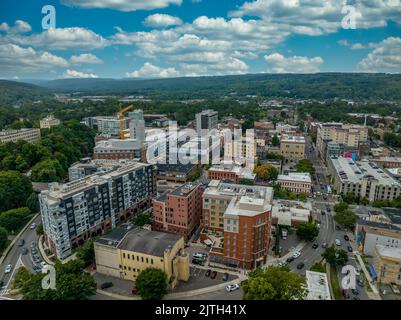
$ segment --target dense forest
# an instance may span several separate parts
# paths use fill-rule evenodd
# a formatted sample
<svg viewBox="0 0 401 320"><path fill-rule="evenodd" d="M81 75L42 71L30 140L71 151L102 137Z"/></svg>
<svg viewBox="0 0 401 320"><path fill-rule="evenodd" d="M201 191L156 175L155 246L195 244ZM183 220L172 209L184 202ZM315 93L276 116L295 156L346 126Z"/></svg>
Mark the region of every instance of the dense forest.
<svg viewBox="0 0 401 320"><path fill-rule="evenodd" d="M85 94L108 95L112 94L125 95L144 95L162 99L178 99L211 98L221 97L232 94L240 96L253 95L264 97L286 97L304 99L327 99L340 98L358 100L380 99L387 100L401 100L401 74L383 74L319 73L317 74L259 74L213 77L200 77L165 79L142 80L124 79L119 80L109 79L66 79L49 81L40 84L55 92L78 92Z"/></svg>
<svg viewBox="0 0 401 320"><path fill-rule="evenodd" d="M26 101L31 101L31 102L45 98L50 97L51 93L48 89L34 85L30 84L4 80L0 80L0 106L6 106L15 107L14 105L21 102Z"/></svg>

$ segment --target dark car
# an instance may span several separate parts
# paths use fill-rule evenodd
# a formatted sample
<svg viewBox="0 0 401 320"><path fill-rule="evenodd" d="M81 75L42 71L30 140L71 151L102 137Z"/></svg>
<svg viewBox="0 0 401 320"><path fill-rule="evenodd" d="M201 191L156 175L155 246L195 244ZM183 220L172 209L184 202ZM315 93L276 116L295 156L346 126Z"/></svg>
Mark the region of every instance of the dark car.
<svg viewBox="0 0 401 320"><path fill-rule="evenodd" d="M357 282L358 286L363 287L364 287L364 281L361 279L360 278Z"/></svg>
<svg viewBox="0 0 401 320"><path fill-rule="evenodd" d="M25 240L24 239L20 239L18 243L19 248L20 247L24 246L25 242Z"/></svg>
<svg viewBox="0 0 401 320"><path fill-rule="evenodd" d="M349 299L350 297L349 292L348 294L347 290L343 289L342 292L343 296L345 299Z"/></svg>
<svg viewBox="0 0 401 320"><path fill-rule="evenodd" d="M312 246L313 249L316 249L320 246L316 243L314 243Z"/></svg>
<svg viewBox="0 0 401 320"><path fill-rule="evenodd" d="M321 215L326 215L326 213L323 209L321 212Z"/></svg>
<svg viewBox="0 0 401 320"><path fill-rule="evenodd" d="M353 252L353 248L350 246L347 247L348 252L351 252L349 253Z"/></svg>
<svg viewBox="0 0 401 320"><path fill-rule="evenodd" d="M290 256L292 257L287 258L286 261L288 263L292 263L290 262L294 261L294 257Z"/></svg>
<svg viewBox="0 0 401 320"><path fill-rule="evenodd" d="M224 281L228 281L229 277L229 274L228 273L224 273L222 279Z"/></svg>
<svg viewBox="0 0 401 320"><path fill-rule="evenodd" d="M101 284L101 289L103 290L109 288L113 286L113 283L111 282L105 282Z"/></svg>
<svg viewBox="0 0 401 320"><path fill-rule="evenodd" d="M210 277L212 278L210 279L215 279L217 275L217 273L218 272L214 271L212 272Z"/></svg>
<svg viewBox="0 0 401 320"><path fill-rule="evenodd" d="M23 248L22 250L22 254L25 255L29 253L27 252L29 252L27 248Z"/></svg>
<svg viewBox="0 0 401 320"><path fill-rule="evenodd" d="M136 295L137 294L137 290L135 286L131 291L132 295Z"/></svg>
<svg viewBox="0 0 401 320"><path fill-rule="evenodd" d="M341 227L338 225L336 225L335 228L337 230L341 230Z"/></svg>
<svg viewBox="0 0 401 320"><path fill-rule="evenodd" d="M303 268L304 268L305 264L301 262L301 264L300 262L297 266L297 270L298 268L299 270Z"/></svg>
<svg viewBox="0 0 401 320"><path fill-rule="evenodd" d="M348 235L344 235L344 239L345 241L349 241L349 239Z"/></svg>
<svg viewBox="0 0 401 320"><path fill-rule="evenodd" d="M358 289L353 289L351 290L354 295L359 295L359 293Z"/></svg>
<svg viewBox="0 0 401 320"><path fill-rule="evenodd" d="M192 264L198 265L202 265L202 261L197 259L192 259Z"/></svg>
<svg viewBox="0 0 401 320"><path fill-rule="evenodd" d="M205 274L206 277L209 277L211 275L211 271L212 270L208 269Z"/></svg>
<svg viewBox="0 0 401 320"><path fill-rule="evenodd" d="M330 212L331 212L331 209L328 205L327 207L327 211Z"/></svg>

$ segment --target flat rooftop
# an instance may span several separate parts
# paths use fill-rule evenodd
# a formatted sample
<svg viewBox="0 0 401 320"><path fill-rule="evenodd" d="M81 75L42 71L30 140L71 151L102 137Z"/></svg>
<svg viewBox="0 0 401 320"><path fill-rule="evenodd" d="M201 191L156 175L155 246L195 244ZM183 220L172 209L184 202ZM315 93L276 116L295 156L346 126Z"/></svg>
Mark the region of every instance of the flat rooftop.
<svg viewBox="0 0 401 320"><path fill-rule="evenodd" d="M303 136L298 136L292 135L294 136L284 136L281 138L281 142L290 143L305 143L305 137Z"/></svg>
<svg viewBox="0 0 401 320"><path fill-rule="evenodd" d="M283 174L278 175L277 181L278 180L282 180L298 182L311 183L311 177L309 173L301 173L295 172L291 172L287 175L281 175Z"/></svg>
<svg viewBox="0 0 401 320"><path fill-rule="evenodd" d="M387 172L382 169L376 164L373 162L364 160L356 162L349 158L340 157L338 158L332 158L330 159L341 181L355 183L359 183L365 178L378 180L380 185L401 186L400 182L399 182Z"/></svg>
<svg viewBox="0 0 401 320"><path fill-rule="evenodd" d="M311 271L307 270L309 271L306 271L306 278L308 289L308 293L307 300L331 300L330 293L330 291L328 283L328 279L326 273L315 272Z"/></svg>
<svg viewBox="0 0 401 320"><path fill-rule="evenodd" d="M394 248L388 247L381 245L376 245L376 249L379 254L381 257L394 258L400 260L401 260L401 250L398 248Z"/></svg>

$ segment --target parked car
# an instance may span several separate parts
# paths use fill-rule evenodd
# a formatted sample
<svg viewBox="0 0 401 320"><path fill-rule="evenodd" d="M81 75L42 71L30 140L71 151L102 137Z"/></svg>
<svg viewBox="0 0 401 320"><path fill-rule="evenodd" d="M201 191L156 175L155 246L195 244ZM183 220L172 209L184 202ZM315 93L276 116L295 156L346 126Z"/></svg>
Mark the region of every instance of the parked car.
<svg viewBox="0 0 401 320"><path fill-rule="evenodd" d="M211 275L211 271L212 270L208 269L205 274L206 277L209 277Z"/></svg>
<svg viewBox="0 0 401 320"><path fill-rule="evenodd" d="M338 225L336 225L335 228L337 230L341 230L341 227Z"/></svg>
<svg viewBox="0 0 401 320"><path fill-rule="evenodd" d="M364 287L364 281L362 279L358 279L357 284L359 285L357 286Z"/></svg>
<svg viewBox="0 0 401 320"><path fill-rule="evenodd" d="M347 290L343 289L342 292L343 296L345 299L349 299L350 297L350 296Z"/></svg>
<svg viewBox="0 0 401 320"><path fill-rule="evenodd" d="M287 258L286 262L288 263L292 263L290 262L294 261L294 257L290 256L292 257Z"/></svg>
<svg viewBox="0 0 401 320"><path fill-rule="evenodd" d="M313 249L316 249L320 246L316 243L314 243L312 246Z"/></svg>
<svg viewBox="0 0 401 320"><path fill-rule="evenodd" d="M210 278L213 279L215 279L217 275L217 272L215 271L214 270L211 274Z"/></svg>
<svg viewBox="0 0 401 320"><path fill-rule="evenodd" d="M326 215L326 213L323 209L321 212L321 215Z"/></svg>
<svg viewBox="0 0 401 320"><path fill-rule="evenodd" d="M229 274L228 273L224 273L222 279L224 281L228 281L229 277Z"/></svg>
<svg viewBox="0 0 401 320"><path fill-rule="evenodd" d="M30 227L31 231L32 230L36 228L36 223L32 223Z"/></svg>
<svg viewBox="0 0 401 320"><path fill-rule="evenodd" d="M350 253L353 252L353 248L351 246L347 246L348 253L349 251Z"/></svg>
<svg viewBox="0 0 401 320"><path fill-rule="evenodd" d="M27 252L29 252L27 248L23 248L22 250L22 254L25 255L29 253Z"/></svg>
<svg viewBox="0 0 401 320"><path fill-rule="evenodd" d="M295 259L299 257L301 254L301 252L299 251L295 251L292 257Z"/></svg>
<svg viewBox="0 0 401 320"><path fill-rule="evenodd" d="M327 248L328 246L328 245L325 241L322 245L322 248Z"/></svg>
<svg viewBox="0 0 401 320"><path fill-rule="evenodd" d="M207 258L207 254L205 253L198 252L194 254L193 257L194 258L202 259L206 259Z"/></svg>
<svg viewBox="0 0 401 320"><path fill-rule="evenodd" d="M400 291L395 283L391 283L390 286L394 294L395 294L399 295L400 293Z"/></svg>
<svg viewBox="0 0 401 320"><path fill-rule="evenodd" d="M25 242L25 240L24 239L20 239L18 243L19 248L20 247L24 246Z"/></svg>
<svg viewBox="0 0 401 320"><path fill-rule="evenodd" d="M353 269L355 270L355 274L356 276L360 276L360 272L358 268L356 267Z"/></svg>
<svg viewBox="0 0 401 320"><path fill-rule="evenodd" d="M10 273L12 269L12 265L10 264L9 263L6 267L4 274L5 273L6 274Z"/></svg>
<svg viewBox="0 0 401 320"><path fill-rule="evenodd" d="M336 246L341 246L341 241L338 239L336 239L335 242Z"/></svg>
<svg viewBox="0 0 401 320"><path fill-rule="evenodd" d="M303 268L304 268L305 264L301 262L301 264L300 262L297 266L297 270L298 268L299 270Z"/></svg>
<svg viewBox="0 0 401 320"><path fill-rule="evenodd" d="M192 259L192 264L198 265L202 265L203 264L202 261L201 261L197 259Z"/></svg>
<svg viewBox="0 0 401 320"><path fill-rule="evenodd" d="M131 291L132 295L137 295L137 290L135 286L134 289L133 287Z"/></svg>
<svg viewBox="0 0 401 320"><path fill-rule="evenodd" d="M349 239L348 235L345 234L344 236L344 240L347 241L349 241Z"/></svg>
<svg viewBox="0 0 401 320"><path fill-rule="evenodd" d="M357 289L352 289L351 292L355 295L359 295L359 290Z"/></svg>
<svg viewBox="0 0 401 320"><path fill-rule="evenodd" d="M226 288L226 291L229 292L231 292L239 289L241 287L237 284L230 284L232 285L228 285Z"/></svg>
<svg viewBox="0 0 401 320"><path fill-rule="evenodd" d="M113 286L113 283L111 282L105 282L101 284L101 289L103 290L109 288Z"/></svg>

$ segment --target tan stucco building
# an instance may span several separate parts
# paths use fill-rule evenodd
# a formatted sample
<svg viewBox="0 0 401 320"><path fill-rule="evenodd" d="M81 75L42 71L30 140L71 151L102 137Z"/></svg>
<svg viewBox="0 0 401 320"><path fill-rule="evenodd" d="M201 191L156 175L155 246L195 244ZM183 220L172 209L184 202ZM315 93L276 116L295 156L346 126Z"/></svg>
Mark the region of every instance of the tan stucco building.
<svg viewBox="0 0 401 320"><path fill-rule="evenodd" d="M94 243L97 270L99 273L126 280L135 281L138 275L144 270L148 268L157 268L165 272L167 276L169 289L175 288L179 281L188 281L189 277L189 256L184 251L184 238L177 235L151 231L129 225L122 225Z"/></svg>
<svg viewBox="0 0 401 320"><path fill-rule="evenodd" d="M384 284L392 284L401 285L401 250L398 248L394 248L388 247L381 245L376 245L374 257L374 264L375 270L377 274L377 282Z"/></svg>
<svg viewBox="0 0 401 320"><path fill-rule="evenodd" d="M305 147L306 143L305 141L305 137L301 136L290 136L284 135L281 137L280 146L280 154L286 159L293 161L297 161L301 160L305 158Z"/></svg>

